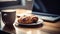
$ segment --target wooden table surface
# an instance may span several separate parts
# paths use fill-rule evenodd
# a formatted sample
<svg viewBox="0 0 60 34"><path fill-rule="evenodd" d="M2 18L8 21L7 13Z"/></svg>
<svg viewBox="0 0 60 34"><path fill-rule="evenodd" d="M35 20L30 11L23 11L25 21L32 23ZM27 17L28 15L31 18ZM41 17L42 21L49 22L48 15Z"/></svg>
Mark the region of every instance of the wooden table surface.
<svg viewBox="0 0 60 34"><path fill-rule="evenodd" d="M20 28L15 27L16 31L16 33L23 32L26 34L26 33L35 34L60 34L60 26L57 24L60 24L60 22L57 23L45 22L43 23L43 27L35 28L24 28L18 27Z"/></svg>
<svg viewBox="0 0 60 34"><path fill-rule="evenodd" d="M42 27L36 28L23 28L19 27L21 28L14 27L13 29L8 29L10 28L5 27L3 31L4 31L16 34L60 34L60 21L59 21L55 23L51 22L44 22ZM17 14L19 13L18 11ZM23 9L22 11L24 11ZM21 10L20 9L20 11L21 11ZM14 30L14 28L15 28L15 29Z"/></svg>
<svg viewBox="0 0 60 34"><path fill-rule="evenodd" d="M16 34L14 33L18 34L22 34L20 33L25 34L60 34L60 26L58 25L57 24L59 23L56 23L56 26L55 23L45 22L44 22L42 27L36 28L24 28L18 27L20 28L16 27L12 28L11 29L6 26L4 26L3 31L10 32L8 33L13 33ZM58 26L59 26L59 27L58 28Z"/></svg>

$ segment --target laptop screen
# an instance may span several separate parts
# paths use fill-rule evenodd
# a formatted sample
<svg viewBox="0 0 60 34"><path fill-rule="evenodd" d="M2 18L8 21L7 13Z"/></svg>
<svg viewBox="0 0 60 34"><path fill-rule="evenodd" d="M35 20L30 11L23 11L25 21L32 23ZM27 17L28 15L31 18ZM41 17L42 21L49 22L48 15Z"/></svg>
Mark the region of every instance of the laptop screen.
<svg viewBox="0 0 60 34"><path fill-rule="evenodd" d="M33 9L33 11L45 13L53 14L60 15L60 4L59 0L34 0Z"/></svg>

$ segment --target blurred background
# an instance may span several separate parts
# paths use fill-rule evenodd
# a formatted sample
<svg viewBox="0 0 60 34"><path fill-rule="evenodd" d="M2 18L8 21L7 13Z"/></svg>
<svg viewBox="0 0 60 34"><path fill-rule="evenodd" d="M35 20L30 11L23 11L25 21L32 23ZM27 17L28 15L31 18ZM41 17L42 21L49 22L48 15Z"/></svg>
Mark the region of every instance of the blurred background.
<svg viewBox="0 0 60 34"><path fill-rule="evenodd" d="M36 1L32 0L0 0L0 23L1 21L1 10L8 9L15 9L16 10L16 14L28 13L32 13L35 14L36 16L36 14L40 16L38 17L44 17L41 19L46 20L48 21L44 21L43 25L44 23L44 26L42 30L48 32L50 34L51 32L55 33L55 31L60 33L60 4L59 0L34 0ZM39 28L37 29L36 30L37 30L41 29ZM54 21L57 20L59 21ZM36 29L32 29L34 30ZM34 13L34 12L35 12L36 13ZM52 21L52 22L51 23L51 21ZM0 24L0 26L1 26L1 25ZM24 30L23 29L23 31L24 31ZM25 31L26 31L26 30L25 29ZM45 34L45 33L44 32L44 34Z"/></svg>

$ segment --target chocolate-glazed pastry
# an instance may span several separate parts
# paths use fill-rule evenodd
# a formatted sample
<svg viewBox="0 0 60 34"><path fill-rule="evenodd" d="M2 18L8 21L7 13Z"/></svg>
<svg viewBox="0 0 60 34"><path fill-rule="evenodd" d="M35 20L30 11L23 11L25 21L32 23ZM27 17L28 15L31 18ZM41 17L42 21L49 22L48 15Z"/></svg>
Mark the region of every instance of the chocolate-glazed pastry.
<svg viewBox="0 0 60 34"><path fill-rule="evenodd" d="M32 23L36 23L38 21L38 17L32 17L31 21L32 19Z"/></svg>
<svg viewBox="0 0 60 34"><path fill-rule="evenodd" d="M18 22L24 24L28 24L32 23L31 20L30 16L23 16L22 18L21 16L19 20L18 18Z"/></svg>
<svg viewBox="0 0 60 34"><path fill-rule="evenodd" d="M30 15L32 16L28 16L27 15L23 16L18 19L18 23L27 24L36 23L38 21L38 17L34 16Z"/></svg>

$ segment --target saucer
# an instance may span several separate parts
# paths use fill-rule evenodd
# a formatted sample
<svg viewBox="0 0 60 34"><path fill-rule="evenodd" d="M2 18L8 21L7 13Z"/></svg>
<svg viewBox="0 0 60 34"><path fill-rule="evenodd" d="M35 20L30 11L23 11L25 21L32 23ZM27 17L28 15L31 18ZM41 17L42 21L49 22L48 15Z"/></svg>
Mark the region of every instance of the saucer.
<svg viewBox="0 0 60 34"><path fill-rule="evenodd" d="M39 19L36 23L26 24L24 24L16 22L15 25L15 26L20 27L25 27L32 28L39 27L43 26L43 20Z"/></svg>

